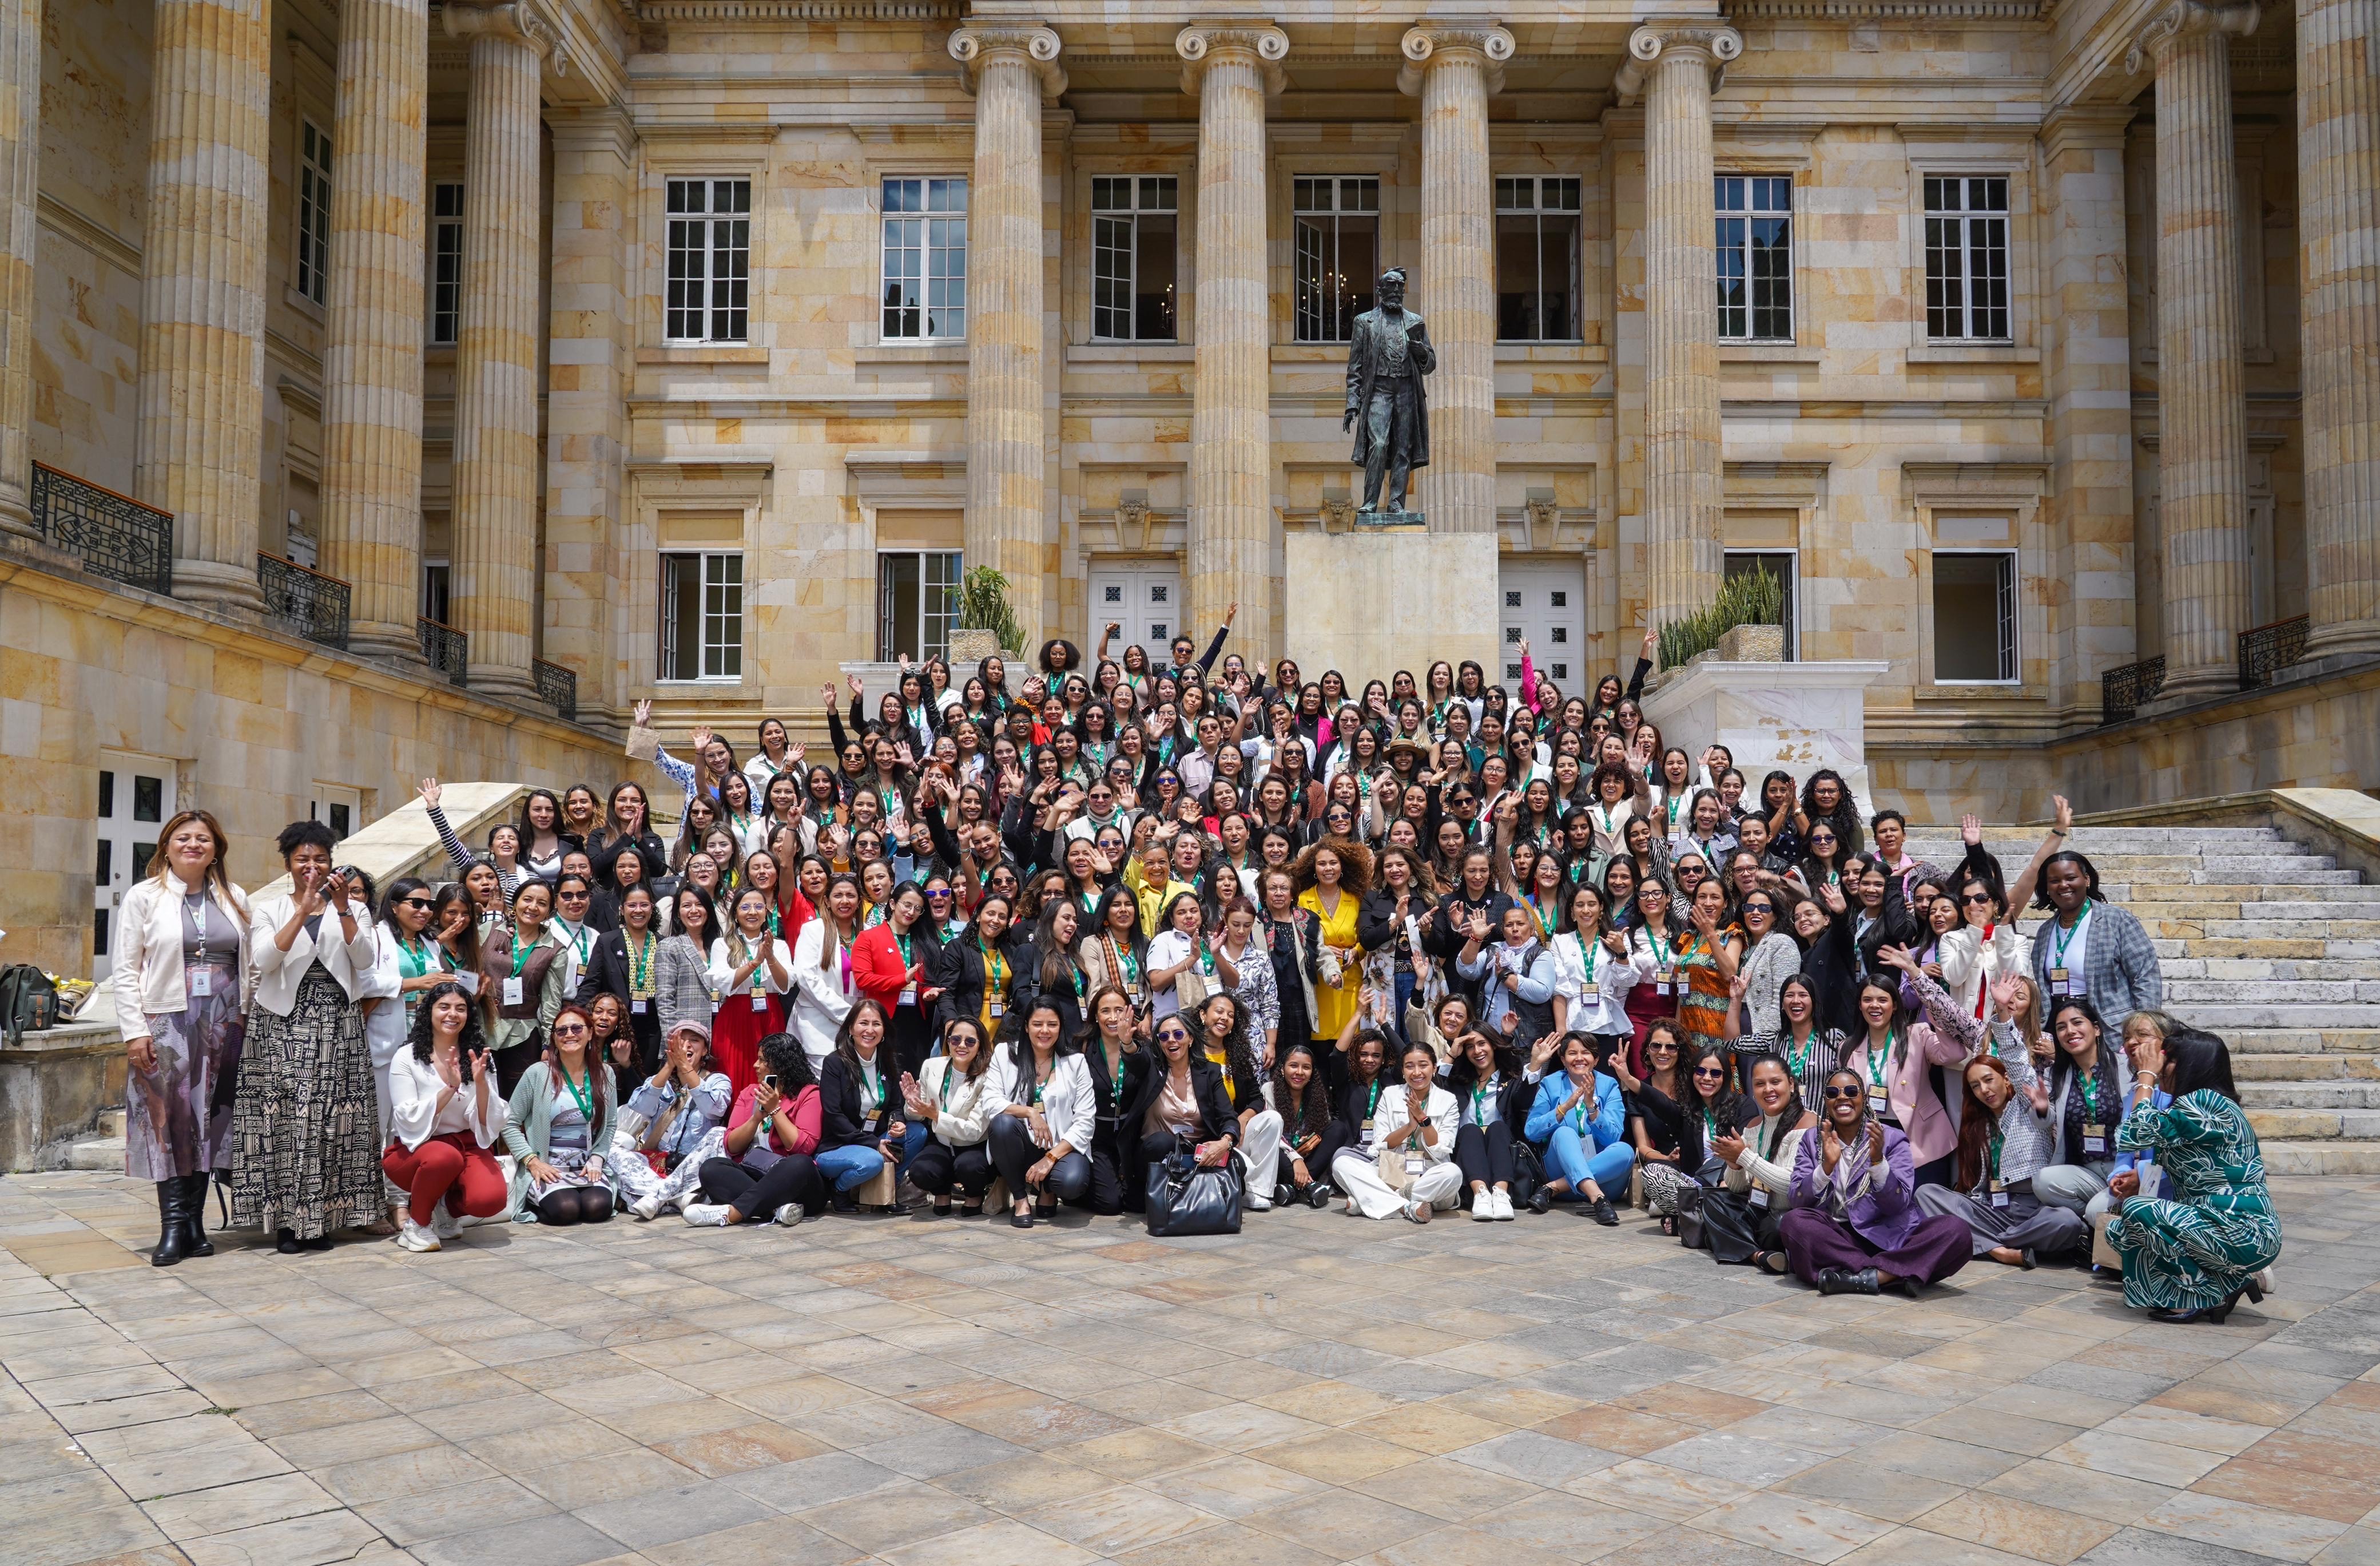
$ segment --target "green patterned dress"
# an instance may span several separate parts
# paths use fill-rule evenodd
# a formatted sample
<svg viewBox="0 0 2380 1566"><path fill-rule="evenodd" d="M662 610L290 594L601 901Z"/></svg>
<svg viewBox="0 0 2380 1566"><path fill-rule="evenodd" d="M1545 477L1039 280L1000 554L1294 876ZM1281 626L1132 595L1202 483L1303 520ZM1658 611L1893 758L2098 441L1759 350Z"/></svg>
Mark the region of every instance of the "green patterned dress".
<svg viewBox="0 0 2380 1566"><path fill-rule="evenodd" d="M2153 1150L2168 1177L2173 1200L2131 1199L2108 1227L2106 1238L2122 1257L2127 1303L2135 1307L2185 1311L2220 1305L2253 1274L2276 1261L2283 1243L2280 1227L2272 1208L2255 1135L2240 1106L2212 1089L2200 1089L2159 1110L2142 1105L2119 1128L2116 1145L2126 1150Z"/></svg>

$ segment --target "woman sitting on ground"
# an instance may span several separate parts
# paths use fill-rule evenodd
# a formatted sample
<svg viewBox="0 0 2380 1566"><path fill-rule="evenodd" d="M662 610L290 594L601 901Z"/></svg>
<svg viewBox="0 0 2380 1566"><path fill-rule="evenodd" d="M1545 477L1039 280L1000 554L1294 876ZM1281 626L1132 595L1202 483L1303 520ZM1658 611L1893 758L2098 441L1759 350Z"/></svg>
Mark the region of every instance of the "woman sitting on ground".
<svg viewBox="0 0 2380 1566"><path fill-rule="evenodd" d="M1346 1139L1345 1128L1335 1113L1312 1045L1302 1040L1289 1046L1266 1090L1267 1100L1283 1121L1273 1191L1278 1193L1286 1186L1288 1203L1325 1208L1334 1193L1328 1179L1332 1159Z"/></svg>
<svg viewBox="0 0 2380 1566"><path fill-rule="evenodd" d="M1980 1056L1963 1064L1964 1096L1958 1136L1955 1186L1922 1186L1917 1203L1925 1213L1956 1217L1970 1229L1974 1254L2031 1270L2040 1254L2062 1254L2087 1233L2081 1217L2067 1207L2044 1204L2034 1192L2034 1176L2047 1162L2055 1146L2049 1090L2037 1079L2027 1043L2014 1025L2028 999L2015 974L2005 974L1991 989L1997 1018L1992 1032L1996 1056Z"/></svg>
<svg viewBox="0 0 2380 1566"><path fill-rule="evenodd" d="M1459 1202L1463 1185L1462 1170L1452 1161L1459 1110L1454 1095L1436 1084L1438 1059L1428 1045L1408 1043L1398 1054L1398 1082L1387 1084L1377 1107L1377 1156L1351 1147L1337 1154L1331 1179L1346 1194L1348 1214L1378 1219L1401 1214L1415 1223L1427 1223L1435 1211L1453 1208Z"/></svg>
<svg viewBox="0 0 2380 1566"><path fill-rule="evenodd" d="M1455 1040L1457 1054L1445 1083L1457 1103L1460 1119L1452 1154L1467 1186L1474 1221L1511 1221L1515 1215L1510 1189L1516 1174L1515 1144L1525 1126L1527 1111L1537 1090L1537 1079L1524 1073L1519 1056L1511 1048L1475 1030Z"/></svg>
<svg viewBox="0 0 2380 1566"><path fill-rule="evenodd" d="M625 1127L614 1146L614 1181L630 1199L629 1211L639 1220L651 1220L667 1207L680 1205L699 1192L702 1166L720 1152L713 1139L722 1133L732 1110L734 1095L727 1075L716 1069L707 1025L686 1017L671 1028L662 1060L650 1079L638 1084L625 1107L644 1124L632 1143L625 1140Z"/></svg>
<svg viewBox="0 0 2380 1566"><path fill-rule="evenodd" d="M825 1204L825 1181L815 1162L821 1133L822 1106L807 1051L796 1035L779 1031L763 1036L759 1043L759 1078L742 1091L731 1111L719 1152L702 1161L698 1173L704 1201L685 1205L685 1221L698 1227L731 1226L757 1218L790 1227L819 1211Z"/></svg>
<svg viewBox="0 0 2380 1566"><path fill-rule="evenodd" d="M1914 1170L1907 1138L1869 1110L1868 1086L1857 1070L1840 1066L1826 1079L1824 1113L1816 1132L1803 1135L1795 1156L1789 1210L1779 1229L1793 1273L1824 1294L1875 1293L1894 1286L1915 1300L1920 1290L1957 1272L1971 1256L1969 1229L1956 1217L1923 1216L1914 1198Z"/></svg>
<svg viewBox="0 0 2380 1566"><path fill-rule="evenodd" d="M516 1161L514 1183L523 1204L535 1209L540 1221L557 1225L606 1222L613 1214L613 1193L606 1181L603 1154L612 1146L610 1071L589 1052L593 1028L585 1009L571 1001L553 1016L548 1057L527 1067L510 1099L511 1122L503 1132L507 1149Z"/></svg>
<svg viewBox="0 0 2380 1566"><path fill-rule="evenodd" d="M1727 1166L1723 1190L1705 1198L1706 1230L1716 1260L1722 1263L1747 1261L1767 1272L1781 1274L1787 1269L1779 1224L1789 1208L1792 1174L1801 1139L1817 1125L1817 1115L1804 1107L1789 1064L1779 1056L1754 1056L1747 1069L1751 1097L1759 1116L1738 1134L1718 1136L1712 1150ZM1738 1230L1751 1236L1749 1254L1738 1254L1741 1245L1720 1233L1725 1224L1712 1222L1713 1206L1730 1207Z"/></svg>
<svg viewBox="0 0 2380 1566"><path fill-rule="evenodd" d="M925 1061L919 1074L903 1079L904 1098L909 1124L927 1132L911 1157L910 1177L915 1185L933 1197L932 1210L937 1217L950 1215L953 1189L964 1194L963 1215L979 1217L994 1176L988 1134L996 1107L988 1077L992 1063L975 1019L961 1017L949 1020L941 1030L939 1052Z"/></svg>
<svg viewBox="0 0 2380 1566"><path fill-rule="evenodd" d="M1532 1211L1544 1214L1557 1197L1574 1193L1598 1225L1614 1228L1620 1220L1607 1191L1626 1188L1636 1156L1626 1138L1626 1111L1619 1083L1597 1069L1596 1046L1588 1034L1572 1031L1561 1036L1560 1071L1543 1079L1524 1126L1525 1138L1542 1153L1548 1177L1531 1197ZM1674 1022L1655 1023L1650 1034L1675 1048L1679 1037Z"/></svg>
<svg viewBox="0 0 2380 1566"><path fill-rule="evenodd" d="M399 1219L398 1244L408 1251L433 1252L460 1230L463 1217L484 1218L503 1213L508 1198L503 1170L492 1152L504 1126L506 1108L494 1091L494 1070L481 1030L480 1008L464 986L446 979L430 988L416 1009L408 1046L390 1061L393 1140L382 1155L382 1170L410 1198Z"/></svg>
<svg viewBox="0 0 2380 1566"><path fill-rule="evenodd" d="M1008 1045L999 1050L990 1069L989 1143L990 1157L1008 1190L1013 1227L1032 1228L1036 1219L1054 1217L1059 1202L1080 1203L1090 1193L1091 1168L1088 1157L1096 1130L1096 1091L1077 1044L1064 1037L1062 1014L1052 1001L1037 997L1007 1029Z"/></svg>

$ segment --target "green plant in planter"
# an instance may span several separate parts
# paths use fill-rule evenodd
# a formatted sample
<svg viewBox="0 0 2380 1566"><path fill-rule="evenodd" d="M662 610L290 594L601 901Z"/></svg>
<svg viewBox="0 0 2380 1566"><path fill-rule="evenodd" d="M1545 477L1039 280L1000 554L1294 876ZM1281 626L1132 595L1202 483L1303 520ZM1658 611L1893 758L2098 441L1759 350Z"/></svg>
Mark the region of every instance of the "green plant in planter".
<svg viewBox="0 0 2380 1566"><path fill-rule="evenodd" d="M1693 658L1714 648L1726 632L1740 625L1782 625L1783 584L1780 579L1762 567L1750 572L1726 579L1709 605L1689 615L1664 624L1658 633L1659 668L1675 670Z"/></svg>
<svg viewBox="0 0 2380 1566"><path fill-rule="evenodd" d="M1000 647L1014 654L1021 650L1023 636L1009 598L1010 579L993 567L981 566L965 571L960 586L956 629L992 631L997 637Z"/></svg>

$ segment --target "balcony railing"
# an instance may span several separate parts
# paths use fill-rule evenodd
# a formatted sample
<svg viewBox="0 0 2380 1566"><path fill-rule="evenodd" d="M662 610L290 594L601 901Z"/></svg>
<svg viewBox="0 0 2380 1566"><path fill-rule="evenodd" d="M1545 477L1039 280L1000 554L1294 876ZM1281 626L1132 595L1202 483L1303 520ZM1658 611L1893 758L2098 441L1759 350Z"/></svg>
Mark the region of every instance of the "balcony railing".
<svg viewBox="0 0 2380 1566"><path fill-rule="evenodd" d="M2103 676L2103 723L2113 723L2132 717L2140 707L2154 700L2163 687L2166 672L2166 659L2161 655L2107 671Z"/></svg>
<svg viewBox="0 0 2380 1566"><path fill-rule="evenodd" d="M37 461L32 466L30 503L34 522L43 542L79 557L86 569L116 581L167 596L172 591L173 515Z"/></svg>
<svg viewBox="0 0 2380 1566"><path fill-rule="evenodd" d="M542 660L533 660L532 674L540 697L565 721L575 721L577 706L575 672L565 667Z"/></svg>
<svg viewBox="0 0 2380 1566"><path fill-rule="evenodd" d="M468 642L467 634L459 630L421 616L417 622L422 654L432 668L443 673L453 685L462 688L468 684Z"/></svg>
<svg viewBox="0 0 2380 1566"><path fill-rule="evenodd" d="M2281 671L2303 658L2308 634L2308 617L2299 616L2244 631L2238 639L2239 680L2241 691L2252 691L2271 685Z"/></svg>
<svg viewBox="0 0 2380 1566"><path fill-rule="evenodd" d="M352 589L347 582L269 553L258 554L258 572L267 617L286 630L344 652L348 646Z"/></svg>

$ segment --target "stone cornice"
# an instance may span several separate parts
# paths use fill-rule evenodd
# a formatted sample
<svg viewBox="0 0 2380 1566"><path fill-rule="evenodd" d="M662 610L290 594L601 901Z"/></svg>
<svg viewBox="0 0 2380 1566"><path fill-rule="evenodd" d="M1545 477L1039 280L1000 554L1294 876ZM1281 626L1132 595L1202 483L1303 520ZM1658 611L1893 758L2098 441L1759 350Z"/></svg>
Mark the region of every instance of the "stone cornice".
<svg viewBox="0 0 2380 1566"><path fill-rule="evenodd" d="M1730 20L1795 19L1828 18L1848 20L1893 19L1897 18L2038 21L2046 19L2054 0L1736 0L1726 7Z"/></svg>
<svg viewBox="0 0 2380 1566"><path fill-rule="evenodd" d="M483 37L499 37L520 43L533 49L557 76L567 77L572 67L566 31L540 0L506 0L500 4L463 4L458 0L448 0L442 7L444 31L449 38L467 41Z"/></svg>
<svg viewBox="0 0 2380 1566"><path fill-rule="evenodd" d="M1483 60L1488 92L1492 95L1501 91L1503 80L1502 66L1515 55L1515 43L1511 32L1490 20L1428 21L1409 29L1401 39L1400 52L1406 64L1399 70L1398 88L1405 95L1419 95L1424 76L1434 60L1472 55Z"/></svg>
<svg viewBox="0 0 2380 1566"><path fill-rule="evenodd" d="M2057 157L2071 147L2122 148L2128 128L2138 111L2131 104L2075 104L2051 111L2044 119L2038 135L2048 156Z"/></svg>
<svg viewBox="0 0 2380 1566"><path fill-rule="evenodd" d="M1054 29L1033 21L994 21L965 26L952 33L947 51L960 64L964 89L971 95L976 92L980 67L988 55L1009 54L1020 55L1038 71L1044 97L1053 100L1066 91L1066 71L1056 63L1062 45Z"/></svg>
<svg viewBox="0 0 2380 1566"><path fill-rule="evenodd" d="M1286 88L1286 77L1281 64L1289 52L1289 40L1284 31L1269 23L1197 21L1183 28L1175 38L1175 51L1184 63L1181 85L1184 93L1196 96L1206 67L1220 58L1252 55L1262 74L1268 96L1278 95Z"/></svg>
<svg viewBox="0 0 2380 1566"><path fill-rule="evenodd" d="M643 19L663 23L741 23L758 21L813 21L954 22L964 9L957 0L646 0L636 8Z"/></svg>
<svg viewBox="0 0 2380 1566"><path fill-rule="evenodd" d="M2207 35L2246 37L2254 32L2261 18L2261 7L2251 0L2237 0L2230 4L2210 4L2205 0L2175 0L2158 11L2133 39L2125 58L2126 74L2137 76L2171 46L2192 38Z"/></svg>
<svg viewBox="0 0 2380 1566"><path fill-rule="evenodd" d="M1727 63L1742 55L1743 45L1741 34L1730 26L1706 20L1650 22L1635 29L1627 42L1628 57L1612 80L1615 93L1623 103L1636 98L1649 78L1649 67L1666 55L1700 59L1710 71L1712 92L1717 92Z"/></svg>

